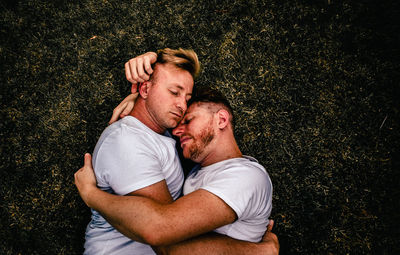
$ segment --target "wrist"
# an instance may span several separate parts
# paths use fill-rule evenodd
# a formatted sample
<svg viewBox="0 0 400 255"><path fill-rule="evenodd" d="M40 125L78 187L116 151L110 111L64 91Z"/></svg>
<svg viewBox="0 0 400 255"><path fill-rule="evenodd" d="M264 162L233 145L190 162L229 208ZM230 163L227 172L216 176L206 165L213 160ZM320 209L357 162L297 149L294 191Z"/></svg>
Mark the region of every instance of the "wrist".
<svg viewBox="0 0 400 255"><path fill-rule="evenodd" d="M98 189L95 184L87 184L85 188L81 190L81 196L83 200L88 207L93 208L93 201L95 201L95 199L93 198L98 190Z"/></svg>

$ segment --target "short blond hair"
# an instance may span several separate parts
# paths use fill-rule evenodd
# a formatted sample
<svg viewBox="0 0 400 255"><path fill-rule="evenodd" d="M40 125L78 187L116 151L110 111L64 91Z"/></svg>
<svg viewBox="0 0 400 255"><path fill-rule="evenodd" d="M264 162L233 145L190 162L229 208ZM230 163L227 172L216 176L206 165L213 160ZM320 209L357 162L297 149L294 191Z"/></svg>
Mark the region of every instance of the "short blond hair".
<svg viewBox="0 0 400 255"><path fill-rule="evenodd" d="M161 49L157 51L157 60L155 64L159 63L162 64L172 64L178 68L188 71L195 80L200 72L200 65L197 54L193 50L189 50L180 48L176 50L175 49L165 48L166 49Z"/></svg>

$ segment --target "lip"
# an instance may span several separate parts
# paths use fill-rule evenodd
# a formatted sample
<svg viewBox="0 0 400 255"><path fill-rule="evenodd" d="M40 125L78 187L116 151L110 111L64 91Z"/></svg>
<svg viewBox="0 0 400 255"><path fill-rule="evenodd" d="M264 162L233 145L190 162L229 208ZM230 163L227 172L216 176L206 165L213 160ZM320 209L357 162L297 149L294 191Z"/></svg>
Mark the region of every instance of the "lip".
<svg viewBox="0 0 400 255"><path fill-rule="evenodd" d="M174 112L169 112L179 118L182 118L182 115L178 113Z"/></svg>
<svg viewBox="0 0 400 255"><path fill-rule="evenodd" d="M183 136L185 137L181 137L180 140L180 144L183 149L184 144L188 142L191 138L188 136Z"/></svg>

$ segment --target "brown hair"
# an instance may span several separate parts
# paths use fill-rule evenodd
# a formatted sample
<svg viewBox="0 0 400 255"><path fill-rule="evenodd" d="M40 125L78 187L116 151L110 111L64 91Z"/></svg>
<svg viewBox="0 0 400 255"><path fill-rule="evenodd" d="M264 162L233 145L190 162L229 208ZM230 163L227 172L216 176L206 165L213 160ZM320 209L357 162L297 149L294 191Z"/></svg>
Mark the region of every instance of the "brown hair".
<svg viewBox="0 0 400 255"><path fill-rule="evenodd" d="M194 104L210 104L209 110L213 111L211 110L213 106L217 106L217 108L213 110L218 111L222 108L228 111L230 115L230 120L233 128L235 125L235 118L233 109L231 105L225 96L219 91L213 88L206 86L203 87L197 89L192 97L188 102L188 106Z"/></svg>

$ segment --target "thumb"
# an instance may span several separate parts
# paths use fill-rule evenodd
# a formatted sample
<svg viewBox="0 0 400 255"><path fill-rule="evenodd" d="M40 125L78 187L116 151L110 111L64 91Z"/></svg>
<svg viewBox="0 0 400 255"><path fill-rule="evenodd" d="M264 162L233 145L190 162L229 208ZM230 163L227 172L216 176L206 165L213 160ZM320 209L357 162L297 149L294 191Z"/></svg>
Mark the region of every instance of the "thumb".
<svg viewBox="0 0 400 255"><path fill-rule="evenodd" d="M85 153L84 160L84 166L88 166L92 167L92 159L91 154L87 153Z"/></svg>
<svg viewBox="0 0 400 255"><path fill-rule="evenodd" d="M267 231L270 231L268 232L272 231L273 226L274 224L274 220L269 220L269 224L267 228Z"/></svg>

